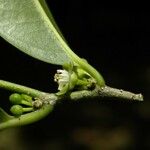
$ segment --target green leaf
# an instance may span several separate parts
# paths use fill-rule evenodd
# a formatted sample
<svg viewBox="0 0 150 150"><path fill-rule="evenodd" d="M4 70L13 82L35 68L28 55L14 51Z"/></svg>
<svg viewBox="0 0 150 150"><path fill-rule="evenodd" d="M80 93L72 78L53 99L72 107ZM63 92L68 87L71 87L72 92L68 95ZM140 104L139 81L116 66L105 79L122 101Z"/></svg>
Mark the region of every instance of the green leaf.
<svg viewBox="0 0 150 150"><path fill-rule="evenodd" d="M53 18L51 13L48 8L44 0L27 0L23 1L19 0L0 0L0 35L9 42L27 54L38 59L49 63L61 65L72 62L80 66L84 70L92 76L97 82L98 86L104 86L105 84L103 77L97 71L97 70L90 65L85 61L76 55L69 47L65 41L60 31Z"/></svg>
<svg viewBox="0 0 150 150"><path fill-rule="evenodd" d="M55 19L53 17L52 12L51 14L50 10L47 5L45 0L40 0L38 1L42 4L41 5L43 8L45 12L49 18L51 22L54 26L57 31L66 42L67 42L64 37L56 22L55 23Z"/></svg>
<svg viewBox="0 0 150 150"><path fill-rule="evenodd" d="M0 0L0 35L9 42L16 47L27 54L38 59L49 63L62 65L63 64L67 62L71 61L68 54L71 53L68 51L71 51L67 44L65 43L64 38L54 20L51 13L48 8L44 0L27 0L23 1L19 0Z"/></svg>
<svg viewBox="0 0 150 150"><path fill-rule="evenodd" d="M25 125L38 121L46 116L53 110L53 106L51 105L44 105L43 107L33 112L22 115L19 117L17 117L11 116L4 111L4 110L0 108L0 130L2 130L7 128L20 126Z"/></svg>

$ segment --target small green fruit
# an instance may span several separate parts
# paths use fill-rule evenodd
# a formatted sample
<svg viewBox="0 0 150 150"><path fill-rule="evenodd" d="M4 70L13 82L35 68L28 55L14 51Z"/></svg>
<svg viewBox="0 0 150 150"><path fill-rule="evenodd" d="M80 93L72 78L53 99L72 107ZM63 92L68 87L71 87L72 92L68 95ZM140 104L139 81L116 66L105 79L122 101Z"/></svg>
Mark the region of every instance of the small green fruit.
<svg viewBox="0 0 150 150"><path fill-rule="evenodd" d="M11 95L10 95L9 99L12 104L17 104L15 105L22 104L28 106L32 106L32 97L29 96L25 94L21 94L15 93Z"/></svg>
<svg viewBox="0 0 150 150"><path fill-rule="evenodd" d="M19 105L13 105L10 110L13 115L15 116L19 116L23 114L23 107Z"/></svg>
<svg viewBox="0 0 150 150"><path fill-rule="evenodd" d="M22 100L22 98L20 94L16 93L12 94L11 94L9 98L10 102L13 104L20 104Z"/></svg>

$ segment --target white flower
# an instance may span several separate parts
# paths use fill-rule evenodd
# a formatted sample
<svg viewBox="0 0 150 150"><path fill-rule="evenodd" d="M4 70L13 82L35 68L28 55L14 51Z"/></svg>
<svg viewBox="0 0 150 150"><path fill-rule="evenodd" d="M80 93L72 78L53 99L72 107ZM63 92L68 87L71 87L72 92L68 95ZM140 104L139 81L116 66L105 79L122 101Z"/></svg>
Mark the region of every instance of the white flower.
<svg viewBox="0 0 150 150"><path fill-rule="evenodd" d="M57 72L54 77L54 81L58 83L59 87L58 85L58 90L60 91L69 83L70 77L68 71L64 70L57 70Z"/></svg>

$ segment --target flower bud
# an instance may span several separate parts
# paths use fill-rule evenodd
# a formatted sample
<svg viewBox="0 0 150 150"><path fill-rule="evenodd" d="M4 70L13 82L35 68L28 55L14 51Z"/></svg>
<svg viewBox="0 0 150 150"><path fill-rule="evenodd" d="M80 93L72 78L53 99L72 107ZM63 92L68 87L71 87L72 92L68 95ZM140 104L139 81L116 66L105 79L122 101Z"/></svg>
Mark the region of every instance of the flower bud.
<svg viewBox="0 0 150 150"><path fill-rule="evenodd" d="M9 98L10 102L13 104L20 104L22 100L22 98L20 94L16 93L12 94L11 94Z"/></svg>
<svg viewBox="0 0 150 150"><path fill-rule="evenodd" d="M15 116L19 116L23 114L23 107L19 105L13 105L10 110L13 115Z"/></svg>

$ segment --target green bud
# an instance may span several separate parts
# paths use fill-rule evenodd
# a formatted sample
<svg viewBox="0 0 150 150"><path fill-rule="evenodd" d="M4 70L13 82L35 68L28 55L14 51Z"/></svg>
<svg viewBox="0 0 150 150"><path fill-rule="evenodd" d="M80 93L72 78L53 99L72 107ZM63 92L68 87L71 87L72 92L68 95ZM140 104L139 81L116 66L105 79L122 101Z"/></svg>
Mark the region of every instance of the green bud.
<svg viewBox="0 0 150 150"><path fill-rule="evenodd" d="M81 68L77 67L76 69L76 73L77 73L79 79L87 78L91 78L91 76Z"/></svg>
<svg viewBox="0 0 150 150"><path fill-rule="evenodd" d="M73 68L73 63L71 62L69 63L65 63L63 64L63 68L64 70L71 71Z"/></svg>
<svg viewBox="0 0 150 150"><path fill-rule="evenodd" d="M20 105L13 105L10 110L14 116L19 116L26 112L30 112L34 110L34 108L32 107L26 107L24 108Z"/></svg>
<svg viewBox="0 0 150 150"><path fill-rule="evenodd" d="M13 115L15 116L19 116L23 114L23 107L19 105L13 105L10 110Z"/></svg>
<svg viewBox="0 0 150 150"><path fill-rule="evenodd" d="M72 90L75 86L78 80L77 76L75 72L72 72L71 76L70 79L71 77L69 85L69 90Z"/></svg>
<svg viewBox="0 0 150 150"><path fill-rule="evenodd" d="M32 97L28 95L24 94L21 94L22 99L23 99L29 102L32 102Z"/></svg>
<svg viewBox="0 0 150 150"><path fill-rule="evenodd" d="M22 100L22 98L20 94L16 93L12 94L11 94L9 98L10 102L13 104L20 104Z"/></svg>
<svg viewBox="0 0 150 150"><path fill-rule="evenodd" d="M29 96L25 94L21 94L21 95L17 93L13 93L15 94L10 95L9 99L12 104L17 104L15 105L22 104L28 106L32 106L32 97Z"/></svg>

